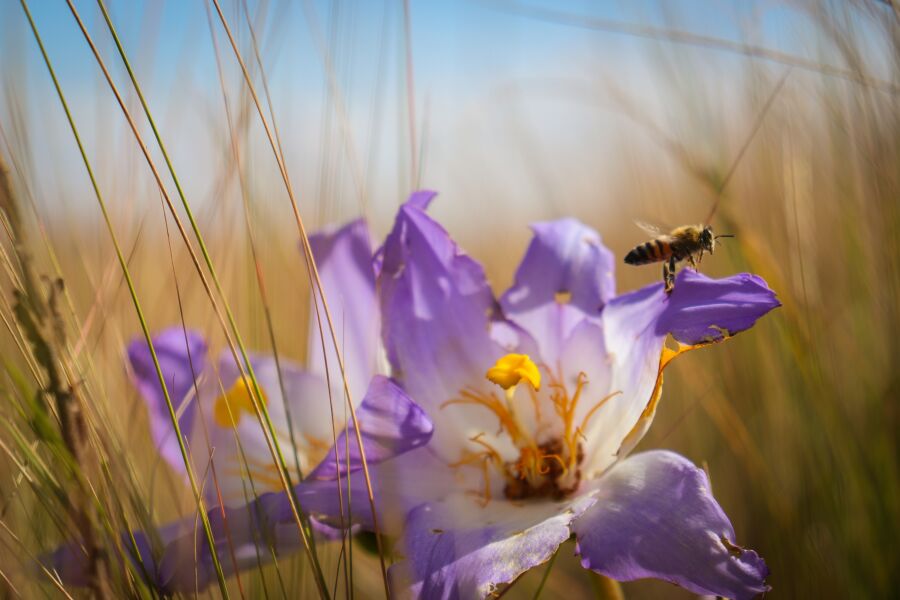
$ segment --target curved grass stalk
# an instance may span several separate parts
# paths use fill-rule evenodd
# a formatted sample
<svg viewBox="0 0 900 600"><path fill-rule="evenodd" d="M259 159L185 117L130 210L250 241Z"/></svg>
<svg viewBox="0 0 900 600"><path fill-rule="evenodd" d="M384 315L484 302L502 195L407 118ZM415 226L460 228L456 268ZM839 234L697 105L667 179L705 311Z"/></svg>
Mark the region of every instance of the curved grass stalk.
<svg viewBox="0 0 900 600"><path fill-rule="evenodd" d="M262 394L232 314L229 308L201 233L175 173L145 100L103 3L97 0L132 80L176 186L218 294L222 298L228 325L202 268L168 192L131 115L93 41L71 0L66 1L93 53L125 116L146 159L163 197L176 223L216 314L222 326L236 365L242 375L252 382L251 399L256 416L262 427L268 447L278 468L279 479L289 498L293 514L306 552L311 561L321 595L327 598L327 591L315 551L308 524L298 507L282 453L265 405L261 400ZM240 349L241 358L237 357Z"/></svg>
<svg viewBox="0 0 900 600"><path fill-rule="evenodd" d="M27 0L19 0L23 9L54 85L77 145L99 205L119 262L121 266L143 334L149 346L156 373L164 395L167 407L177 439L195 501L197 505L221 592L224 598L229 597L224 575L216 550L215 541L188 453L181 432L180 427L151 337L126 260L123 255L104 200L73 117L67 102L28 6Z"/></svg>
<svg viewBox="0 0 900 600"><path fill-rule="evenodd" d="M267 78L265 72L254 27L252 22L246 0L242 0L242 6L246 19L255 60L259 70L268 110L272 120L275 142L282 162L284 162L281 139L275 118L275 113ZM340 554L344 571L345 587L348 594L352 597L352 557L348 558L348 552L344 552L346 548L345 536L342 534L342 548ZM274 333L265 298L265 288L263 284L261 272L257 265L257 274L260 292L264 299L264 306L266 310L266 320L276 362L278 362L277 351L274 351L275 345ZM337 491L340 510L340 529L345 531L344 512L345 503L343 491L339 478ZM250 222L249 206L245 199L245 214L251 247L256 260L256 250L253 232ZM329 398L332 436L333 444L336 445L338 436L335 424L334 406L331 398ZM321 337L323 355L325 359L326 380L329 393L332 388L327 363L327 356L324 339ZM321 332L321 323L316 298L313 294L313 301L319 327ZM353 519L349 513L350 507L350 487L348 483L347 492L348 498L346 502L348 513L348 521ZM289 410L287 415L291 438L293 443L293 429ZM215 43L215 34L210 21L211 34ZM238 174L243 186L243 177L239 168ZM336 595L336 580L332 595ZM237 157L237 147L233 144L235 153ZM209 12L209 3L206 1L207 12ZM279 365L279 380L281 383L280 369ZM349 546L352 553L352 541ZM335 464L338 457L335 453ZM217 65L219 58L217 49ZM339 465L335 465L340 473ZM300 473L298 460L297 468ZM224 79L222 84L224 92ZM349 462L349 450L347 454ZM285 404L286 410L289 405ZM348 566L348 559L351 565Z"/></svg>
<svg viewBox="0 0 900 600"><path fill-rule="evenodd" d="M208 3L204 3L213 44L229 135L233 157L235 171L238 177L242 200L244 217L259 292L263 308L266 327L276 366L282 397L287 398L279 354L276 343L274 325L256 242L256 237L252 224L248 187L241 168L242 162L234 122L228 98L219 50L211 13ZM290 404L286 402L284 406L287 420L289 438L292 444L295 466L299 479L303 478ZM246 118L241 131L246 135ZM246 2L243 7L247 12Z"/></svg>
<svg viewBox="0 0 900 600"><path fill-rule="evenodd" d="M343 358L340 351L331 314L328 307L316 264L312 257L312 252L293 189L280 148L273 136L272 130L266 119L257 93L218 0L212 0L225 30L250 92L272 149L289 197L297 226L305 252L306 263L315 289L322 300L322 305L342 377L345 396L350 409L357 444L360 451L361 463L373 520L373 527L378 547L380 564L386 597L391 597L381 539L379 533L377 513L374 500L374 493L358 421L347 379ZM325 336L320 322L320 335Z"/></svg>

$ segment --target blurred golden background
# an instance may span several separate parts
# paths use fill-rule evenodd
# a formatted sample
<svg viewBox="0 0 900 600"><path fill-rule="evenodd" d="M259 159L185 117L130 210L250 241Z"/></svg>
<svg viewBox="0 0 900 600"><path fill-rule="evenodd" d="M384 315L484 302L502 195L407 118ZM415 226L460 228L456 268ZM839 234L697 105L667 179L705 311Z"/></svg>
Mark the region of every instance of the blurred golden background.
<svg viewBox="0 0 900 600"><path fill-rule="evenodd" d="M900 591L900 417L900 307L900 11L889 2L856 1L571 3L473 2L451 7L419 3L222 2L261 99L268 119L275 122L308 230L364 214L378 240L385 235L398 204L417 186L441 191L432 212L469 253L485 264L497 294L509 285L534 221L572 215L597 229L618 258L645 238L634 219L674 225L701 222L716 204L715 230L734 233L702 267L714 277L747 270L765 277L784 306L726 344L691 353L669 370L657 420L639 448L670 448L704 466L741 542L766 557L774 598L888 598ZM61 501L28 463L55 460L30 427L28 400L43 380L13 307L25 256L40 279L62 277L66 289L59 301L66 368L86 399L85 416L97 454L108 457L81 474L99 491L105 509L158 523L191 510L190 489L154 455L142 402L127 380L123 347L140 332L131 298L68 125L19 2L0 6L3 86L1 150L20 224L4 217L0 402L3 452L0 456L0 593L5 597L57 596L63 592L28 575L28 558L60 540ZM214 10L201 1L192 7L110 2L110 11L131 57L248 348L269 351L268 309L279 353L302 362L306 349L308 282L287 194L244 78ZM32 2L30 7L78 123L151 331L183 321L208 333L216 349L225 343L208 297L118 106L66 4ZM76 3L178 204L143 112L96 4ZM595 597L597 582L579 567L572 542L563 547L543 596ZM381 590L376 558L360 550L354 574L360 598ZM690 597L684 591L656 581L623 584L625 598ZM618 265L616 279L621 292L658 280L659 268ZM540 567L525 575L506 597L531 597L542 578ZM281 568L302 589L313 591L300 554ZM324 567L329 574L338 560L327 550Z"/></svg>

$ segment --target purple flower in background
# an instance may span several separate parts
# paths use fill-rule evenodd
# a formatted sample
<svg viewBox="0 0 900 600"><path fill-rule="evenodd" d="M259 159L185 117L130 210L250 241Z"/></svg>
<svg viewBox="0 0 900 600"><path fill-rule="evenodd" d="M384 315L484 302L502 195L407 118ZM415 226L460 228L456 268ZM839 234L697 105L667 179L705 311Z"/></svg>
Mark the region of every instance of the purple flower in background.
<svg viewBox="0 0 900 600"><path fill-rule="evenodd" d="M547 559L574 533L583 566L620 581L651 577L668 580L696 593L748 599L768 589L766 564L754 551L738 547L730 521L713 498L706 475L685 458L663 450L628 456L651 424L661 393L664 368L682 352L723 340L746 329L780 303L762 279L745 273L717 280L684 269L670 297L659 283L619 296L614 293L613 257L596 232L571 218L534 225L534 236L510 288L496 301L480 265L464 253L425 211L435 193L418 191L401 209L377 261L383 340L394 378L435 424L430 442L371 469L382 530L404 536L406 560L390 569L395 593L429 598L484 597ZM313 476L297 487L302 505L320 520L334 520L339 514L333 482ZM364 525L372 527L361 476L353 479L353 517ZM271 514L278 520L285 512L275 502ZM676 349L665 346L668 335L678 343Z"/></svg>
<svg viewBox="0 0 900 600"><path fill-rule="evenodd" d="M218 553L225 575L272 560L273 551L281 555L301 548L301 538L291 513L278 521L268 518L274 500L284 497L278 471L252 404L249 381L242 375L231 353L224 350L215 366L207 358L207 343L199 333L176 327L154 336L154 345L194 469L202 485ZM357 409L370 464L413 445L423 445L431 435L431 424L398 386L385 377L375 376L379 333L371 246L365 223L361 219L336 230L309 237L342 352L348 385ZM327 362L338 433L346 421L345 395L337 359L326 327L324 354L314 312L310 325L308 370L281 358L280 371L274 357L259 355L249 357L290 474L295 483L318 464L317 475L338 477L333 455L327 456L334 440L326 366ZM191 591L205 588L216 577L206 537L199 531L194 517L160 527L156 534L161 546L154 549L150 535L134 532L140 560L151 584L165 592ZM152 434L161 456L177 471L186 472L161 386L146 342L141 338L129 344L127 351L135 385L148 407ZM78 545L70 543L44 558L43 562L70 585L86 585L86 557ZM396 431L398 451L380 425L377 438L368 435L367 421L379 426L383 421L404 426ZM335 530L312 521L315 532L328 538ZM358 448L351 449L351 467L358 456ZM337 445L346 467L343 441ZM123 547L131 548L129 537L123 536Z"/></svg>
<svg viewBox="0 0 900 600"><path fill-rule="evenodd" d="M241 506L263 492L282 489L275 465L252 404L250 380L244 378L229 348L223 349L215 365L207 357L207 343L198 332L175 327L154 335L154 345L196 474L210 473L203 489L210 507L221 502L229 506ZM369 235L365 222L359 219L339 229L310 236L310 242L334 320L336 337L341 345L351 397L360 400L376 370L379 329ZM280 370L273 355L250 355L250 360L292 478L297 482L301 471L304 475L324 459L334 440L328 381L318 324L311 309L308 345L309 366L307 370L281 357ZM127 351L134 382L148 408L151 431L160 454L177 471L184 472L185 467L171 423L169 412L146 341L140 337L129 344ZM326 324L323 316L331 389L340 431L344 422L343 383ZM251 480L256 494L247 488Z"/></svg>

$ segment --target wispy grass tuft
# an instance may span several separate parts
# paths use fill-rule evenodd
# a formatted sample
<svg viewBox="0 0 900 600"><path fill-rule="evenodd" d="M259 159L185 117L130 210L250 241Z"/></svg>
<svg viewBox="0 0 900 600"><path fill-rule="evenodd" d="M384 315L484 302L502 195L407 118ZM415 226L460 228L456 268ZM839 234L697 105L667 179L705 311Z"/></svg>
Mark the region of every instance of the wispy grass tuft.
<svg viewBox="0 0 900 600"><path fill-rule="evenodd" d="M0 139L0 596L21 598L83 596L38 562L42 552L72 540L90 568L88 593L98 597L155 597L128 533L196 513L201 539L211 537L203 491L217 487L218 472L191 472L190 448L180 448L191 478L186 482L153 452L143 405L128 379L123 350L128 340L176 323L203 330L253 380L250 349L270 350L279 362L305 358L308 328L318 328L319 351L342 348L313 263L306 232L322 218L367 214L377 239L412 183L447 190L435 209L472 254L487 264L497 291L502 291L526 242L528 221L573 215L597 228L618 256L642 239L632 219L677 225L711 218L716 230L738 234L702 264L715 276L746 270L761 274L778 293L784 307L728 344L691 354L669 372L662 403L644 446L675 449L706 466L717 496L734 522L738 539L767 558L776 597L891 597L900 586L900 409L900 308L900 13L888 3L864 0L825 3L797 0L777 5L801 31L772 29L772 12L739 9L723 30L691 28L662 8L644 23L516 0L466 4L497 27L498 46L508 30L535 32L526 45L571 35L577 50L565 64L540 65L536 76L491 71L486 83L460 68L460 107L431 91L447 55L417 45L439 42L420 3L386 4L372 23L355 16L356 5L209 0L206 27L191 25L181 52L163 9L149 5L138 26L146 47L133 46L129 4L68 1L54 12L24 1L3 8L5 53ZM259 568L225 578L233 553L216 554L219 597L384 597L389 564L403 557L394 540L349 534L339 543L315 543L306 517L295 502L296 535L308 544L297 556L259 556ZM583 572L568 542L547 566L525 574L503 593L508 597L688 597L665 583L635 582L616 586ZM281 446L255 384L254 411L285 490L302 475L297 447ZM345 390L330 402L333 440L354 410L340 362L329 366L329 388ZM307 63L315 64L323 114L297 120L296 113L311 106L285 80L311 78ZM657 270L619 267L616 276L620 291L657 280ZM309 56L274 51L290 35L309 38ZM55 36L64 30L77 59L55 55ZM163 66L178 75L169 96L157 95ZM375 67L371 102L364 95L362 64ZM244 457L247 500L261 492ZM205 117L211 142L190 134L202 128ZM345 506L350 482L338 482ZM177 427L177 398L168 415ZM66 128L54 138L46 123Z"/></svg>

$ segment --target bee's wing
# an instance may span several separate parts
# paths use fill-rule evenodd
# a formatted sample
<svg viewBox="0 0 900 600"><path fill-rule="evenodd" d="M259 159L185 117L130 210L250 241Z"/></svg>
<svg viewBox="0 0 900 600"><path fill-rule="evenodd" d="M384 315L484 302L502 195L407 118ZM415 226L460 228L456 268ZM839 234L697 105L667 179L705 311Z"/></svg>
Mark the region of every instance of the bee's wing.
<svg viewBox="0 0 900 600"><path fill-rule="evenodd" d="M653 224L648 223L644 221L638 220L634 220L635 225L636 225L646 233L650 236L654 238L659 237L663 235L663 230L659 227Z"/></svg>

